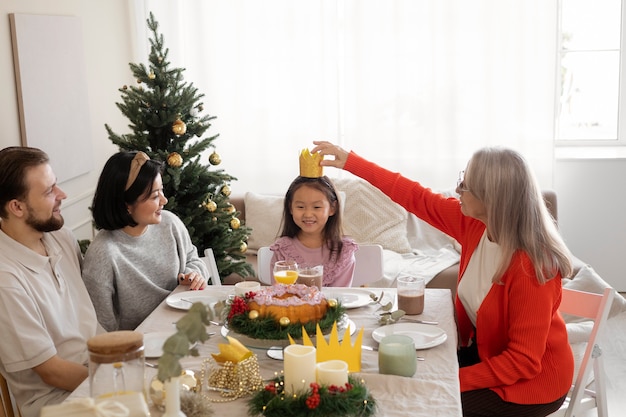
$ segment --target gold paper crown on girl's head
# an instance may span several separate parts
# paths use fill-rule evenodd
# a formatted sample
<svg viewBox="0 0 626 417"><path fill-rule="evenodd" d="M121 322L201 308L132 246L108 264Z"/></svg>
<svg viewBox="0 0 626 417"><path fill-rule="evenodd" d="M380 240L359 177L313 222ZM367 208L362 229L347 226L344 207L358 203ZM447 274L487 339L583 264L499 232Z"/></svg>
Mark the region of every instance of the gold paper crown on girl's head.
<svg viewBox="0 0 626 417"><path fill-rule="evenodd" d="M308 148L301 150L299 158L300 172L300 176L304 177L313 178L323 177L323 168L320 163L324 156L319 153L311 154Z"/></svg>

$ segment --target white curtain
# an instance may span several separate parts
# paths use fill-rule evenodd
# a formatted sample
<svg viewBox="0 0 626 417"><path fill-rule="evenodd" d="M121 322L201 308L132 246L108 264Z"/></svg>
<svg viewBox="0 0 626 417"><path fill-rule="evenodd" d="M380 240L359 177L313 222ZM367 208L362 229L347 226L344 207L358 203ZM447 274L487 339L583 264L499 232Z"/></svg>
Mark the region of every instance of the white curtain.
<svg viewBox="0 0 626 417"><path fill-rule="evenodd" d="M312 145L312 139L331 140L376 162L439 190L454 187L458 171L464 168L473 151L483 146L500 145L518 149L530 161L543 187L552 187L555 65L556 61L557 1L538 0L214 0L135 0L133 12L137 36L137 62L147 61L147 16L151 10L160 24L172 65L185 68L184 76L204 93L205 113L218 116L209 132L221 134L215 143L223 162L220 167L240 179L231 186L236 194L247 191L282 194L298 172L298 152ZM329 176L347 175L333 169L325 170Z"/></svg>

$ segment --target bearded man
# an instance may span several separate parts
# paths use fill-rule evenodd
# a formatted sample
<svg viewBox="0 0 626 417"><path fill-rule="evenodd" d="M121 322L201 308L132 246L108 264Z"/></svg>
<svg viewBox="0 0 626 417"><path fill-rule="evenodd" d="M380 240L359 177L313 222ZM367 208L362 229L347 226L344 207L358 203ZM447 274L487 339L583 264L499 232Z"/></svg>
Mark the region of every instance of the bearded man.
<svg viewBox="0 0 626 417"><path fill-rule="evenodd" d="M81 277L82 256L77 241L69 230L63 227L64 220L61 214L61 203L67 196L59 187L46 153L36 148L22 147L9 147L0 151L0 336L0 372L6 380L23 417L37 417L44 405L60 403L88 376L86 340L97 333L99 328L94 309Z"/></svg>

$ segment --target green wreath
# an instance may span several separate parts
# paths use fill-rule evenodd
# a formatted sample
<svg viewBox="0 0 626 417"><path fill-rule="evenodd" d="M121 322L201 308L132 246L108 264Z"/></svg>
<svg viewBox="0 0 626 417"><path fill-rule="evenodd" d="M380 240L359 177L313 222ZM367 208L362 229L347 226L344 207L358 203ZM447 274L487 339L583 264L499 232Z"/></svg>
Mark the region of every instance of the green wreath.
<svg viewBox="0 0 626 417"><path fill-rule="evenodd" d="M310 417L333 416L366 417L374 415L376 408L376 403L363 381L349 376L347 384L343 387L331 386L321 386L316 383L311 383L310 389L295 395L286 395L283 391L284 381L283 376L279 376L266 385L264 389L255 394L248 402L248 412L249 416L261 415L268 417L290 417L305 416Z"/></svg>

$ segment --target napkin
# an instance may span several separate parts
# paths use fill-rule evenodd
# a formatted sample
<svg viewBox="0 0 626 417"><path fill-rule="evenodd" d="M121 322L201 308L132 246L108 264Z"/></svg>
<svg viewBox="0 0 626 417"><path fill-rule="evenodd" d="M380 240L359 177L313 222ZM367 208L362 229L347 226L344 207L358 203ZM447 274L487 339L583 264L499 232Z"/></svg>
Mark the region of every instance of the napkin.
<svg viewBox="0 0 626 417"><path fill-rule="evenodd" d="M150 415L144 396L140 393L132 393L96 399L87 397L71 400L55 405L44 406L41 411L40 417L145 417L149 417Z"/></svg>
<svg viewBox="0 0 626 417"><path fill-rule="evenodd" d="M453 405L458 403L459 390L457 386L449 386L444 383L433 380L432 375L423 375L423 377L403 377L399 376L368 373L356 373L352 375L364 381L377 404L377 416L392 417L404 417L408 415L427 415L435 417L449 417L457 415L458 409ZM418 366L418 376L420 371Z"/></svg>

